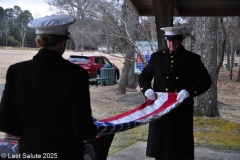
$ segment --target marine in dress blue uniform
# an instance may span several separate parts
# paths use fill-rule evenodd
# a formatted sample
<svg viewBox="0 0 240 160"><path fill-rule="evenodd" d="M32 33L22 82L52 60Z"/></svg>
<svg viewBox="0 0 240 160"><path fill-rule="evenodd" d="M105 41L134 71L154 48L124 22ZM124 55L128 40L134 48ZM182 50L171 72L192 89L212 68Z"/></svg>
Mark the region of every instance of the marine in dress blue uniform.
<svg viewBox="0 0 240 160"><path fill-rule="evenodd" d="M160 29L165 31L165 38L169 47L151 54L151 58L148 64L143 70L139 76L139 83L142 93L149 99L156 99L155 92L173 92L178 93L177 100L182 102L178 107L158 120L149 123L149 127L146 156L153 157L157 160L194 160L194 148L193 125L193 108L194 102L193 98L203 93L209 89L212 83L210 75L202 62L200 56L192 52L186 50L181 44L183 37L183 28L177 27L166 27ZM171 48L173 43L177 44L177 48Z"/></svg>
<svg viewBox="0 0 240 160"><path fill-rule="evenodd" d="M6 77L6 82L0 106L0 130L7 133L20 137L19 144L19 149L20 159L24 159L28 155L41 155L42 158L55 159L74 159L83 160L84 145L83 141L95 138L97 131L92 119L92 111L90 105L90 94L89 89L88 74L86 70L70 62L62 57L65 50L66 42L69 34L68 29L70 25L74 23L75 19L67 15L53 15L34 20L29 22L28 27L36 29L37 34L36 43L40 48L37 54L30 60L11 65L8 69Z"/></svg>

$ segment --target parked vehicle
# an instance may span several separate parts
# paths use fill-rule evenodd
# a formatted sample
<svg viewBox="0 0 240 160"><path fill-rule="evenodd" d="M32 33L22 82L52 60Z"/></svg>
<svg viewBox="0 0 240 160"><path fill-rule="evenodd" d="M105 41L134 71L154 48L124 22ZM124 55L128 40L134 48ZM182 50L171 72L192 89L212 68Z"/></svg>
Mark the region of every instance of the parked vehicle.
<svg viewBox="0 0 240 160"><path fill-rule="evenodd" d="M98 51L107 52L107 51L111 52L115 52L114 51L110 46L109 48L106 46L98 46Z"/></svg>
<svg viewBox="0 0 240 160"><path fill-rule="evenodd" d="M107 58L103 56L91 55L69 55L71 56L67 59L71 62L82 67L87 70L90 78L98 78L100 77L100 73L101 69L102 68L107 65L109 65L113 68L115 69L115 81L113 82L117 83L118 78L119 80L120 73L118 67L116 66L112 63Z"/></svg>

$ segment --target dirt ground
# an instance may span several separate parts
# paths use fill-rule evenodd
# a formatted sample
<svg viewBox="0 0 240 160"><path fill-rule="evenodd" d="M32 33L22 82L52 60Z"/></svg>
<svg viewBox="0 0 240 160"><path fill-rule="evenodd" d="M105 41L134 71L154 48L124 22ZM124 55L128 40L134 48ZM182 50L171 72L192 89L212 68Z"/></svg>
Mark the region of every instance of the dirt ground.
<svg viewBox="0 0 240 160"><path fill-rule="evenodd" d="M239 66L235 66L233 69L233 76L231 81L230 78L229 71L226 70L226 68L221 69L219 75L217 86L218 92L218 99L219 103L218 108L219 108L220 116L225 119L239 123L240 123L240 82L238 82L236 81L237 77L238 69L239 71Z"/></svg>
<svg viewBox="0 0 240 160"><path fill-rule="evenodd" d="M91 103L92 108L93 112L93 116L98 119L107 118L123 112L130 109L134 108L140 104L144 102L144 98L142 94L134 89L127 89L127 95L121 95L117 94L117 83L113 86L100 86L90 85ZM219 76L218 87L218 91L219 111L222 118L226 119L240 123L240 83L235 81L237 75L238 67L237 65L234 70L233 80L228 80L229 74L226 69L222 69ZM5 84L6 71L9 66L14 63L30 59L37 53L37 50L24 50L0 49L0 84ZM70 54L97 54L104 55L109 58L111 62L118 66L121 72L123 65L124 61L121 55L110 56L100 52L76 52L66 51L63 56L66 60Z"/></svg>

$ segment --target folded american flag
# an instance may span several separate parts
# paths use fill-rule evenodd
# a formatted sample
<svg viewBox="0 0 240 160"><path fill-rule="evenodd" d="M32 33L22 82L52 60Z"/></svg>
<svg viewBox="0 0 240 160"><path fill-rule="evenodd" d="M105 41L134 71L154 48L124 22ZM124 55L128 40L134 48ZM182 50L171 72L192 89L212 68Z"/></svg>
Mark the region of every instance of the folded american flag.
<svg viewBox="0 0 240 160"><path fill-rule="evenodd" d="M124 113L105 119L100 120L94 122L97 126L98 130L98 132L97 136L101 136L109 134L113 134L137 127L138 126L148 123L151 121L158 119L164 115L168 113L173 109L177 107L177 106L181 103L176 101L177 95L177 93L172 93L156 92L157 96L157 100L148 100L144 103L138 106L134 109L128 111Z"/></svg>
<svg viewBox="0 0 240 160"><path fill-rule="evenodd" d="M157 92L157 100L149 100L133 109L121 114L105 119L93 122L97 125L98 131L97 138L93 140L85 142L84 160L107 160L108 152L115 134L116 133L131 129L144 124L148 123L152 121L160 118L171 111L173 109L177 107L181 103L176 101L177 93L169 93ZM14 144L9 144L4 141L2 143L0 140L0 153L6 153L17 154L18 145Z"/></svg>

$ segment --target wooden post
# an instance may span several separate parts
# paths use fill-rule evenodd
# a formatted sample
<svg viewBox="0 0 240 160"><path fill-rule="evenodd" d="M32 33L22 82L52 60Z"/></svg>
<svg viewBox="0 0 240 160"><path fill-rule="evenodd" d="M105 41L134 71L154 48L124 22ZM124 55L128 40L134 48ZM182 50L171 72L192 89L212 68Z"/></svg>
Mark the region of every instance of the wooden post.
<svg viewBox="0 0 240 160"><path fill-rule="evenodd" d="M173 20L174 8L174 4L173 0L168 0L166 1L167 15L167 23L168 27L174 26L173 25Z"/></svg>
<svg viewBox="0 0 240 160"><path fill-rule="evenodd" d="M168 27L173 26L173 10L174 4L173 0L152 0L153 7L155 16L156 26L157 32L158 46L158 50L160 50L166 47L166 42L165 42L163 34L164 34L163 31L160 30L160 28L164 27Z"/></svg>

